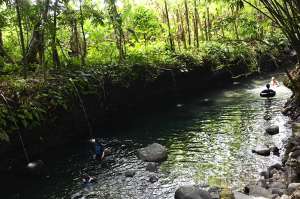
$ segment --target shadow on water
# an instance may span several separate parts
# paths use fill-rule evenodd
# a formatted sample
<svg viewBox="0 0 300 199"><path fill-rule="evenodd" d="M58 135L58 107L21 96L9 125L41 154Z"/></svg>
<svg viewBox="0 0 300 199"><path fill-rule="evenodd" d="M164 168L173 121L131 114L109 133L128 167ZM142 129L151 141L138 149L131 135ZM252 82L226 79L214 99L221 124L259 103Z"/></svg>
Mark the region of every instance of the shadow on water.
<svg viewBox="0 0 300 199"><path fill-rule="evenodd" d="M186 99L179 99L165 107L161 107L155 110L126 119L126 128L120 127L101 129L97 132L97 136L102 138L102 142L113 149L113 156L103 164L92 159L93 150L88 142L66 147L55 151L46 163L51 174L50 178L41 180L24 181L13 188L16 198L69 198L74 197L119 198L173 198L175 190L179 185L195 183L228 186L237 189L249 182L256 179L259 171L276 162L280 161L280 157L273 155L266 157L257 156L250 151L259 144L275 145L282 149L283 141L290 135L290 128L287 123L288 119L280 113L281 106L291 94L289 90L282 85L278 88L276 97L271 99L263 99L259 97L259 93L270 78L266 77L244 82L229 89L210 92L203 96ZM151 174L145 170L146 164L137 159L136 154L137 149L153 142L159 142L167 147L169 155L168 159L160 165L159 172L154 174L160 178L158 182L152 183L148 181ZM98 183L91 187L82 187L80 177L83 172L97 177ZM273 124L279 125L280 133L274 136L264 134L265 128ZM125 178L124 171L135 170L137 174L132 178Z"/></svg>

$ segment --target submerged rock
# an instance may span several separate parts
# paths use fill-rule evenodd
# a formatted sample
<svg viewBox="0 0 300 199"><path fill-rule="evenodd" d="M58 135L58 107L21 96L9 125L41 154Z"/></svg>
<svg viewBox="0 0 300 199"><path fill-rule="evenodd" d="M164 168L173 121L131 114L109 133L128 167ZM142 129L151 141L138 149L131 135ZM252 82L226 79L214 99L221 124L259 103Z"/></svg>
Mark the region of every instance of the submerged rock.
<svg viewBox="0 0 300 199"><path fill-rule="evenodd" d="M149 178L149 182L154 183L158 181L158 177L154 175L151 175Z"/></svg>
<svg viewBox="0 0 300 199"><path fill-rule="evenodd" d="M154 162L149 162L151 163L148 163L146 167L146 171L155 172L157 172L158 168L157 169L158 165L158 164Z"/></svg>
<svg viewBox="0 0 300 199"><path fill-rule="evenodd" d="M212 199L209 193L210 192L205 191L194 185L186 185L188 186L183 186L177 189L175 193L175 199Z"/></svg>
<svg viewBox="0 0 300 199"><path fill-rule="evenodd" d="M265 130L266 132L266 133L270 135L274 135L279 133L279 126L275 125L269 127Z"/></svg>
<svg viewBox="0 0 300 199"><path fill-rule="evenodd" d="M125 174L126 177L133 177L136 173L136 171L134 170L129 170L131 171L126 171Z"/></svg>
<svg viewBox="0 0 300 199"><path fill-rule="evenodd" d="M163 161L167 159L167 151L165 147L157 143L154 143L144 148L142 148L138 150L138 156L141 160L151 162L159 162Z"/></svg>

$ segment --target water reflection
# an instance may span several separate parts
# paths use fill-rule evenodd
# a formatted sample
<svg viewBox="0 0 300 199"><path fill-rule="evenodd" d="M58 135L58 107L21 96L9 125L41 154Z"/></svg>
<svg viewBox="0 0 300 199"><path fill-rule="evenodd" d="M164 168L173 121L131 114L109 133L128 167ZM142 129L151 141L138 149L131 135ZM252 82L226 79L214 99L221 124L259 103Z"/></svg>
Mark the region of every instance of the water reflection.
<svg viewBox="0 0 300 199"><path fill-rule="evenodd" d="M264 100L265 102L264 109L265 107L265 113L263 118L268 121L269 120L273 119L272 118L272 112L271 108L272 104L272 99L270 98L268 98Z"/></svg>

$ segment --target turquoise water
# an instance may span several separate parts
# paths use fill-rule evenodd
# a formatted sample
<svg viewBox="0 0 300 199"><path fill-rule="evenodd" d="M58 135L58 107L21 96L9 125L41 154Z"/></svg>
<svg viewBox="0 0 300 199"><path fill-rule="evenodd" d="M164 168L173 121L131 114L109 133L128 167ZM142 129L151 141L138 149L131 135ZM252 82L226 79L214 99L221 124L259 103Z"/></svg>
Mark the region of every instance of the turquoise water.
<svg viewBox="0 0 300 199"><path fill-rule="evenodd" d="M285 86L276 87L277 96L270 101L259 97L259 93L271 77L264 77L233 85L230 89L208 92L205 96L188 99L181 99L177 101L150 113L129 119L127 128L105 129L105 136L102 142L113 149L113 156L109 162L102 164L93 160L91 147L88 143L72 146L67 146L58 158L46 160L49 170L49 178L43 179L30 179L22 178L12 190L11 198L103 198L107 199L132 198L142 199L163 198L173 198L175 191L180 185L191 184L208 184L239 189L246 184L258 178L258 172L270 165L280 161L280 157L275 156L263 157L254 154L250 151L258 145L275 145L282 149L283 144L291 132L287 117L283 116L279 111L291 93ZM145 171L146 164L136 158L136 150L154 142L161 143L167 147L169 156L167 160L160 165L159 170L155 175L159 178L158 182L151 183L147 180L152 173ZM98 178L98 183L92 186L82 187L80 176L85 172ZM270 137L264 133L265 128L273 124L279 125L280 133ZM132 178L126 178L123 173L128 170L137 170L136 175ZM265 115L270 116L271 120L264 120ZM278 74L278 79L281 80L282 74ZM99 129L99 136L103 130Z"/></svg>

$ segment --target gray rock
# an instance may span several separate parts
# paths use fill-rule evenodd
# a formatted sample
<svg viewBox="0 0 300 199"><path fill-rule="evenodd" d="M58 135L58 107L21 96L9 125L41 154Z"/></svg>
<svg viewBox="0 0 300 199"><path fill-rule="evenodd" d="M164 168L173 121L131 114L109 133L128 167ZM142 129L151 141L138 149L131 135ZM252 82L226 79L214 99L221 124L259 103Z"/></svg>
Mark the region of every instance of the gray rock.
<svg viewBox="0 0 300 199"><path fill-rule="evenodd" d="M154 175L151 175L149 178L149 182L154 183L158 181L158 177Z"/></svg>
<svg viewBox="0 0 300 199"><path fill-rule="evenodd" d="M280 199L290 199L290 197L289 196L284 194L285 195L282 195Z"/></svg>
<svg viewBox="0 0 300 199"><path fill-rule="evenodd" d="M271 149L264 146L258 146L256 149L252 150L252 153L255 153L262 156L269 156L271 152Z"/></svg>
<svg viewBox="0 0 300 199"><path fill-rule="evenodd" d="M264 179L259 179L257 183L257 185L258 185L262 187L268 189L266 188L270 188L269 187L266 180Z"/></svg>
<svg viewBox="0 0 300 199"><path fill-rule="evenodd" d="M272 188L271 192L273 193L271 194L275 194L281 196L285 193L285 189L276 188Z"/></svg>
<svg viewBox="0 0 300 199"><path fill-rule="evenodd" d="M274 146L270 148L271 152L273 152L273 155L280 156L280 151L278 147Z"/></svg>
<svg viewBox="0 0 300 199"><path fill-rule="evenodd" d="M199 189L200 188L194 185L190 185L188 186L183 186L177 189L175 193L175 199L212 199L210 195L207 191Z"/></svg>
<svg viewBox="0 0 300 199"><path fill-rule="evenodd" d="M300 146L298 145L299 146L294 146L291 150L291 152L293 152L297 150L300 150Z"/></svg>
<svg viewBox="0 0 300 199"><path fill-rule="evenodd" d="M270 178L270 174L269 171L262 171L261 173L260 171L260 176L261 176L265 177L263 178L266 179Z"/></svg>
<svg viewBox="0 0 300 199"><path fill-rule="evenodd" d="M283 168L281 164L279 163L275 163L277 164L272 165L268 168L268 172L269 171L273 169L279 170L283 170Z"/></svg>
<svg viewBox="0 0 300 199"><path fill-rule="evenodd" d="M153 172L157 172L158 168L157 169L158 164L153 162L151 162L147 164L146 169L148 171Z"/></svg>
<svg viewBox="0 0 300 199"><path fill-rule="evenodd" d="M125 174L126 177L133 177L136 173L136 171L132 170L128 171L126 171Z"/></svg>
<svg viewBox="0 0 300 199"><path fill-rule="evenodd" d="M274 135L279 133L279 126L275 125L269 127L265 130L266 132L266 133L270 135Z"/></svg>
<svg viewBox="0 0 300 199"><path fill-rule="evenodd" d="M281 182L275 182L270 185L271 188L280 189L286 189L287 186L283 183Z"/></svg>
<svg viewBox="0 0 300 199"><path fill-rule="evenodd" d="M267 199L263 197L257 197L251 196L238 192L234 191L236 192L233 192L233 196L234 194L233 198L236 199Z"/></svg>
<svg viewBox="0 0 300 199"><path fill-rule="evenodd" d="M157 143L154 143L144 148L142 148L138 150L138 156L141 160L151 162L159 162L163 161L167 159L167 151L165 147Z"/></svg>
<svg viewBox="0 0 300 199"><path fill-rule="evenodd" d="M268 190L260 186L256 185L246 185L248 186L244 188L246 189L247 187L249 194L249 195L258 197L262 197L271 198L271 192Z"/></svg>
<svg viewBox="0 0 300 199"><path fill-rule="evenodd" d="M291 158L295 158L295 159L299 157L300 155L300 150L296 150L292 152L291 152L290 156Z"/></svg>
<svg viewBox="0 0 300 199"><path fill-rule="evenodd" d="M292 194L296 189L300 188L300 183L291 183L290 185L289 183L287 190L288 194Z"/></svg>
<svg viewBox="0 0 300 199"><path fill-rule="evenodd" d="M252 197L248 195L238 192L235 191L234 193L233 191L234 199L252 199Z"/></svg>

